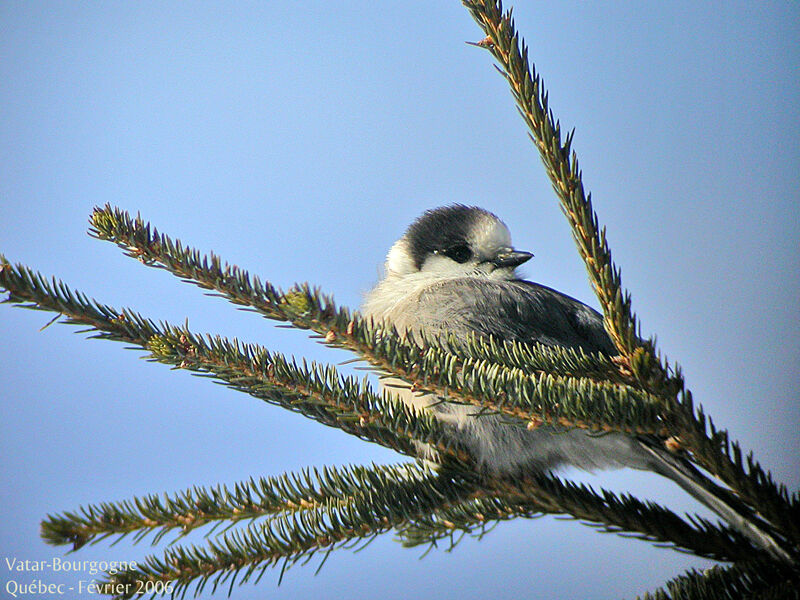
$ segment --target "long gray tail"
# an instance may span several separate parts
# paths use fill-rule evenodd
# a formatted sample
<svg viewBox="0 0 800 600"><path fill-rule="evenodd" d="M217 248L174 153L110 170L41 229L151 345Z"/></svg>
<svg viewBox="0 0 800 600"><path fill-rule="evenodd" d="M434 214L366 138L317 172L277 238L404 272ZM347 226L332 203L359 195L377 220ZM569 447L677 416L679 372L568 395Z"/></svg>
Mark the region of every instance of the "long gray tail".
<svg viewBox="0 0 800 600"><path fill-rule="evenodd" d="M674 481L687 492L756 544L780 560L792 562L792 558L767 530L768 526L759 522L759 518L733 495L733 493L713 483L687 461L659 447L650 446L646 441L640 441L642 446L652 459L651 467L653 471Z"/></svg>

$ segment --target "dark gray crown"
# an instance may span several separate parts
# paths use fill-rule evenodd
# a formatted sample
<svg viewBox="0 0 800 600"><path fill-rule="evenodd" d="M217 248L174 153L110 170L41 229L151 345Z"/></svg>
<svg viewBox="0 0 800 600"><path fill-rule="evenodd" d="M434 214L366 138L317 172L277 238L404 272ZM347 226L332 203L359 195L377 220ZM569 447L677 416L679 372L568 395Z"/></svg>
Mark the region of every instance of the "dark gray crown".
<svg viewBox="0 0 800 600"><path fill-rule="evenodd" d="M417 269L421 269L426 257L433 253L440 253L457 246L470 244L472 234L478 222L488 219L499 221L497 217L490 212L478 207L470 207L459 204L454 204L447 206L428 210L412 223L407 230L405 236L408 243L408 248Z"/></svg>

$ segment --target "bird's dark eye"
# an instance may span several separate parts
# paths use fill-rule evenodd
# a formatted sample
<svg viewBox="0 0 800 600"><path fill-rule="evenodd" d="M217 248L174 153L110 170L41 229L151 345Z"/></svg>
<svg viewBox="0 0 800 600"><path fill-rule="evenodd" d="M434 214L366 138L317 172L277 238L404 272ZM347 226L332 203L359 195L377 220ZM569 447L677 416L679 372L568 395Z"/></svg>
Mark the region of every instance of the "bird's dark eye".
<svg viewBox="0 0 800 600"><path fill-rule="evenodd" d="M472 252L468 246L463 244L462 244L451 247L443 252L443 253L450 258L459 263L464 263L468 261L472 256Z"/></svg>

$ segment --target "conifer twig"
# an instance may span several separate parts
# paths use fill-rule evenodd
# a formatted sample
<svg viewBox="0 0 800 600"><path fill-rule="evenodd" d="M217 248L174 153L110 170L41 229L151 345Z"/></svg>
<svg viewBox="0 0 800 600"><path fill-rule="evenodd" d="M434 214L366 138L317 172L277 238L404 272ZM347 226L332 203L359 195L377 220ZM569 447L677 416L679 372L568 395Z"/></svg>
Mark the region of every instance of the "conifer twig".
<svg viewBox="0 0 800 600"><path fill-rule="evenodd" d="M130 310L120 310L92 301L80 292L74 292L61 282L48 283L42 276L21 265L13 266L0 255L0 288L10 292L7 301L29 308L57 312L64 316L64 323L88 326L93 338L125 342L149 351L148 359L192 371L210 374L230 387L304 415L325 424L408 455L415 455L414 442L430 443L445 457L456 461L469 460L469 455L455 446L444 434L443 427L429 415L410 410L398 400L373 394L367 382L359 382L351 377L341 377L333 367L322 367L312 363L301 367L283 357L256 346L216 337L197 336L186 328L163 323L158 325Z"/></svg>
<svg viewBox="0 0 800 600"><path fill-rule="evenodd" d="M431 478L421 474L398 481L390 477L371 477L368 486L344 498L335 494L320 502L312 502L296 511L279 512L264 522L218 536L203 548L195 546L170 548L162 558L148 557L144 564L109 578L109 583L127 590L137 589L143 584L168 584L175 593L184 593L194 581L196 594L210 581L217 586L242 573L239 583L245 583L255 575L260 578L265 569L283 560L291 564L303 559L307 560L320 550L331 550L358 539L369 538L391 529L397 529L403 539L412 544L434 541L456 529L470 529L474 521L487 521L533 515L538 512L565 514L601 525L604 530L622 534L628 532L648 541L662 543L721 560L750 560L757 553L737 532L696 519L693 527L666 509L625 496L620 498L606 490L600 496L588 488L541 477L499 484L493 481L490 488L476 486L476 480L448 471Z"/></svg>
<svg viewBox="0 0 800 600"><path fill-rule="evenodd" d="M600 432L621 431L667 437L671 434L659 414L663 408L659 400L624 383L592 378L609 365L608 359L565 350L515 344L503 345L499 361L493 360L492 351L502 347L493 340L439 340L423 336L419 340L405 339L394 331L387 332L343 308L337 308L332 299L302 284L285 293L243 270L228 264L212 253L206 256L153 228L139 217L133 219L124 211L108 205L94 210L91 219L93 236L116 244L146 265L165 269L183 280L217 292L235 304L249 307L272 319L287 321L296 327L311 330L324 337L326 342L355 352L381 371L391 373L405 380L413 388L477 406L476 412L499 412L527 422L534 427L544 423L595 430ZM555 375L543 369L555 364L569 375ZM510 365L539 366L529 373ZM573 376L583 368L585 377Z"/></svg>
<svg viewBox="0 0 800 600"><path fill-rule="evenodd" d="M125 342L147 351L149 359L216 379L225 385L407 455L417 455L420 445L430 446L443 461L438 472L411 465L329 468L174 494L98 504L46 518L41 533L49 543L80 545L132 534L137 542L152 532L156 543L169 531L185 533L213 523L206 546L175 546L137 567L109 576L107 592L128 598L144 583L163 585L151 589L183 596L188 590L260 579L266 569L283 561L284 567L394 529L406 544L434 543L458 531L472 533L500 521L549 514L571 515L604 531L628 535L714 559L735 562L734 566L687 573L645 599L691 599L725 595L732 597L797 597L800 584L800 496L775 483L770 475L696 407L679 371L658 354L653 340L641 340L639 323L582 179L571 132L562 137L561 127L548 104L548 95L510 16L499 0L463 0L486 36L477 45L491 52L509 86L558 197L603 310L605 327L620 355L616 357L473 336L467 340L405 337L359 317L304 283L285 292L212 255L204 256L110 205L94 209L90 234L121 246L126 254L220 295L243 308L315 333L329 345L347 348L385 374L405 379L413 391L475 406L475 419L489 413L506 415L510 426L560 426L598 432L627 432L651 443L662 442L725 482L754 514L786 547L786 565L773 559L736 529L689 516L687 521L659 505L530 472L500 478L477 470L474 457L430 414L417 412L330 367L293 360L234 339L196 335L187 328L155 323L129 310L118 311L0 257L0 289L9 292L8 302L61 314L67 323L84 325L91 337ZM225 521L229 527L211 540L210 533Z"/></svg>
<svg viewBox="0 0 800 600"><path fill-rule="evenodd" d="M630 294L622 288L620 269L613 263L604 228L600 228L597 216L592 207L591 194L585 193L577 157L572 148L573 132L567 133L563 141L560 124L549 107L548 95L539 76L528 60L528 50L516 31L510 11L504 13L501 0L464 0L463 2L487 37L476 45L487 49L500 65L498 69L508 83L521 115L529 129L531 138L538 150L555 192L567 217L580 253L585 263L594 290L603 309L606 329L625 362L625 366L647 390L673 397L681 385L680 375L671 376L667 365L662 365L655 351L653 342L640 340L638 322L632 310Z"/></svg>
<svg viewBox="0 0 800 600"><path fill-rule="evenodd" d="M715 566L702 572L694 569L670 581L662 588L651 593L644 594L638 600L705 600L715 598L747 598L756 600L800 598L800 568L785 563L758 559L749 559L727 567Z"/></svg>
<svg viewBox="0 0 800 600"><path fill-rule="evenodd" d="M721 479L757 511L764 508L775 525L798 545L797 498L790 499L785 489L779 488L751 456L745 469L738 445L733 444L733 457L730 452L727 431L707 431L702 411L695 413L687 397L680 371L662 362L652 342L640 340L638 322L632 310L630 294L622 288L620 270L613 262L604 229L599 227L597 216L592 207L590 194L585 193L576 154L572 149L573 132L567 133L562 142L561 126L548 105L548 95L539 76L529 61L527 47L517 32L510 11L504 12L501 0L462 0L487 37L477 45L488 50L499 65L498 69L508 83L520 113L529 129L531 138L538 150L561 206L567 217L593 287L603 309L606 329L623 357L617 362L623 373L632 376L639 385L664 400L665 420L673 434L672 440L696 459L699 464Z"/></svg>
<svg viewBox="0 0 800 600"><path fill-rule="evenodd" d="M285 568L301 560L308 561L317 553L343 547L358 540L370 539L440 507L463 500L473 490L473 481L451 476L408 480L405 491L402 484L389 479L373 481L367 494L362 497L352 496L350 502L327 501L323 504L291 514L279 514L239 530L231 530L209 541L205 547L179 546L167 549L162 557L150 556L135 567L110 575L105 583L108 591L114 590L115 598L128 598L147 585L156 589L159 584L179 598L194 583L197 596L210 581L214 591L220 584L237 582L241 585L253 579L256 583L268 568L283 563Z"/></svg>
<svg viewBox="0 0 800 600"><path fill-rule="evenodd" d="M370 494L373 487L403 486L412 489L415 484L424 485L426 480L436 476L411 462L397 465L361 467L329 467L306 469L299 473L286 473L277 477L262 477L227 486L219 485L209 489L196 487L175 494L151 495L118 502L108 502L81 507L78 511L48 516L42 523L42 538L54 545L71 544L75 550L87 543L95 543L112 536L123 536L133 533L136 543L153 533L152 545L157 543L170 531L178 530L182 536L211 523L235 522L273 515L303 511L333 503L363 502Z"/></svg>
<svg viewBox="0 0 800 600"><path fill-rule="evenodd" d="M763 468L754 458L752 452L745 457L738 442L730 440L728 432L717 428L700 406L695 407L691 392L683 391L678 406L674 414L674 421L682 433L680 439L682 444L691 451L692 458L699 465L718 477L737 493L739 497L780 530L782 534L800 549L800 493L796 492L790 495L785 485L778 485L773 479L771 473Z"/></svg>
<svg viewBox="0 0 800 600"><path fill-rule="evenodd" d="M494 482L491 494L478 495L461 503L442 508L400 529L400 536L404 544L413 546L449 537L456 531L471 533L477 529L482 536L487 525L519 517L530 518L545 515L568 515L602 531L640 539L709 558L725 561L748 560L762 550L754 550L750 540L731 527L713 524L697 516L688 516L688 522L669 510L652 502L643 502L628 494L618 495L607 490L594 491L591 487L540 475L532 475L516 481Z"/></svg>

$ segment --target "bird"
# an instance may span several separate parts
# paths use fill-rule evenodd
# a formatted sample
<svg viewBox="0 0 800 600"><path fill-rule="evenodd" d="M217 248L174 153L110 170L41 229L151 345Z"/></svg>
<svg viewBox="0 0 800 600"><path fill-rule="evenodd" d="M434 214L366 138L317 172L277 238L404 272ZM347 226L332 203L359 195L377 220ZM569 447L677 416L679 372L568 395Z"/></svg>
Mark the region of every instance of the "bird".
<svg viewBox="0 0 800 600"><path fill-rule="evenodd" d="M613 357L619 353L605 329L602 315L584 303L547 286L520 278L515 270L533 257L532 253L515 249L507 225L491 212L480 207L454 204L428 210L409 225L403 236L392 245L386 257L383 278L366 294L360 310L362 317L407 339L466 339L472 335L491 336L497 340L569 348ZM651 471L668 478L773 555L788 561L788 556L763 523L729 491L702 474L688 458L668 449L657 437L615 432L600 435L581 429L555 425L541 425L531 429L500 414L476 414L481 410L473 405L448 401L432 393L417 390L397 377L383 377L380 388L416 411L427 411L444 424L447 435L468 449L479 472L485 477L514 477L526 472L551 475L568 466L587 471L627 468ZM418 459L436 468L439 460L436 450L425 444L417 443Z"/></svg>

